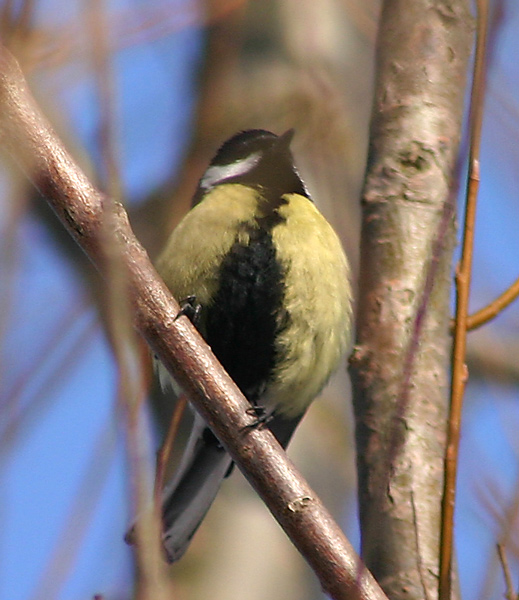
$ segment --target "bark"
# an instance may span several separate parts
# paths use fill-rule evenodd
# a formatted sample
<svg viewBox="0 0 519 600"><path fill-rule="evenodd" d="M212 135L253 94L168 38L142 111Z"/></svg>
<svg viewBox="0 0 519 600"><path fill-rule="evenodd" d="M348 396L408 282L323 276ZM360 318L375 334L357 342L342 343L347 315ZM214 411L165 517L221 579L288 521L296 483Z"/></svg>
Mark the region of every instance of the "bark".
<svg viewBox="0 0 519 600"><path fill-rule="evenodd" d="M467 0L386 0L383 5L377 44L377 77L371 126L369 156L362 202L361 262L356 345L351 364L356 415L360 514L364 560L391 599L432 599L437 597L440 518L448 392L450 345L449 321L450 271L454 241L454 204L451 185L459 145L467 65L472 41L472 21Z"/></svg>

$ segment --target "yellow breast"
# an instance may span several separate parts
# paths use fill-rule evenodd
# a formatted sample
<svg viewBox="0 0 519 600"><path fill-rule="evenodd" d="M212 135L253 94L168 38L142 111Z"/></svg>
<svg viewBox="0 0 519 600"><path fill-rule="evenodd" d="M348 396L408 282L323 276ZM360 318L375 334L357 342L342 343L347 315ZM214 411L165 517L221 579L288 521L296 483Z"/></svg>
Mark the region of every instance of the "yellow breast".
<svg viewBox="0 0 519 600"><path fill-rule="evenodd" d="M282 218L273 227L271 233L276 251L276 258L282 265L285 286L283 305L289 316L275 341L276 365L266 389L265 401L287 416L293 416L303 411L323 387L343 356L349 342L351 326L351 290L348 277L348 264L340 242L333 229L309 199L297 194L287 194L277 211ZM237 240L245 246L248 242L250 228L255 226L256 218L264 208L264 201L257 190L238 184L224 184L216 187L205 196L204 200L190 211L174 231L157 263L157 269L176 298L180 300L194 294L201 306L210 306L219 284L219 271L222 260Z"/></svg>

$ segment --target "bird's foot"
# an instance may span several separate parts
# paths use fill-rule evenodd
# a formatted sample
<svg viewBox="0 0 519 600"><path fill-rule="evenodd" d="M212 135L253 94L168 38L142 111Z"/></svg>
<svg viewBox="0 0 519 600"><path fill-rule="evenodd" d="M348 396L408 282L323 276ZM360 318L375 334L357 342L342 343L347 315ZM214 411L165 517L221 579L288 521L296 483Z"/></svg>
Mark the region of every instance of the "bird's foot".
<svg viewBox="0 0 519 600"><path fill-rule="evenodd" d="M200 320L201 310L201 303L198 303L195 295L191 295L180 301L180 309L178 313L175 318L175 321L182 316L186 316L191 322L197 328Z"/></svg>
<svg viewBox="0 0 519 600"><path fill-rule="evenodd" d="M266 407L260 406L252 406L246 410L246 414L257 418L250 424L246 425L243 429L248 430L260 428L264 427L267 424L274 418L272 413L267 413Z"/></svg>

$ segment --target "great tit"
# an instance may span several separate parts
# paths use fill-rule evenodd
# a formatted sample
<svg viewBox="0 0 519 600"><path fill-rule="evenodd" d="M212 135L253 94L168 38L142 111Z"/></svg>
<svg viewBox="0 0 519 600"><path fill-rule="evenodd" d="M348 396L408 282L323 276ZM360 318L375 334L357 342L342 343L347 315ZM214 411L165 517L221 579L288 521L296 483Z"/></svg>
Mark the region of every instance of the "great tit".
<svg viewBox="0 0 519 600"><path fill-rule="evenodd" d="M223 366L282 445L286 446L310 403L319 393L339 364L349 343L351 327L351 292L348 262L336 233L315 206L295 166L290 148L293 129L279 136L265 130L255 129L238 133L222 145L199 182L191 209L172 233L157 263L157 270L178 301L189 298L199 309L195 324ZM165 488L163 498L163 544L168 559L172 562L181 558L214 499L222 481L232 468L232 460L201 418L195 413L192 431L175 477ZM177 387L161 364L156 364L163 390Z"/></svg>

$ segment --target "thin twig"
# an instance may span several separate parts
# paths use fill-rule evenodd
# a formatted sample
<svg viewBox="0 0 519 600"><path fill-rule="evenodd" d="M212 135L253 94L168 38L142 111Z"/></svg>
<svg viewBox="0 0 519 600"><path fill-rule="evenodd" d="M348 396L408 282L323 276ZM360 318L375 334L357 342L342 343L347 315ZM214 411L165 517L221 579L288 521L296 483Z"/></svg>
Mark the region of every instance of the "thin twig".
<svg viewBox="0 0 519 600"><path fill-rule="evenodd" d="M142 405L146 396L146 377L145 368L140 360L141 354L137 336L133 326L133 318L130 288L130 276L123 262L124 256L116 237L109 234L117 229L115 203L114 199L108 198L102 203L106 212L102 216L100 235L107 284L108 308L107 326L109 338L116 361L118 374L117 381L117 392L118 404L125 417L126 446L130 469L131 483L131 496L137 514L142 515L135 525L136 543L136 600L165 600L173 595L172 585L167 576L160 543L160 519L155 510L146 511L149 501L147 460L148 456L146 438L143 434L141 421Z"/></svg>
<svg viewBox="0 0 519 600"><path fill-rule="evenodd" d="M110 54L102 0L95 0L88 8L93 62L100 110L99 147L102 162L104 187L108 195L105 200L107 211L102 224L104 229L101 233L102 237L104 258L106 262L109 318L107 322L110 339L118 367L118 392L119 404L124 411L127 439L127 453L129 458L132 481L132 494L137 514L143 514L148 502L147 493L146 450L142 435L139 415L145 392L145 381L144 366L140 361L140 348L133 327L130 299L128 292L129 277L122 262L123 258L117 240L112 236L115 203L122 201L122 192L116 155L116 137L114 129L116 119L114 82L110 67ZM165 598L170 595L170 583L166 576L160 545L160 520L156 511L144 516L136 525L137 599L142 600Z"/></svg>
<svg viewBox="0 0 519 600"><path fill-rule="evenodd" d="M107 33L108 29L103 8L103 0L86 0L85 9L89 24L89 32L91 40L92 58L99 111L98 143L101 160L103 188L111 198L120 202L122 198L122 185L118 160L116 126L117 121L116 100L116 93L113 74L110 64L110 46Z"/></svg>
<svg viewBox="0 0 519 600"><path fill-rule="evenodd" d="M519 295L519 277L507 290L485 307L468 317L466 325L467 331L475 329L485 324L494 318L515 300Z"/></svg>
<svg viewBox="0 0 519 600"><path fill-rule="evenodd" d="M185 394L181 394L178 399L175 407L165 439L157 455L155 480L154 487L154 501L157 514L161 515L161 504L162 492L164 485L165 474L166 468L178 430L179 425L187 403L187 398Z"/></svg>
<svg viewBox="0 0 519 600"><path fill-rule="evenodd" d="M22 35L26 36L30 31L31 22L34 16L35 3L34 0L24 0L20 9L19 10L18 22L17 27Z"/></svg>
<svg viewBox="0 0 519 600"><path fill-rule="evenodd" d="M27 404L24 404L24 410L16 410L17 403L26 388L18 384L7 404L1 407L3 417L0 429L0 446L4 452L8 444L13 444L24 432L23 428L28 426L32 421L33 415L38 414L52 401L54 389L62 384L63 374L74 368L88 351L96 332L95 322L83 321L78 330L71 334L64 349L61 344L53 349L51 355L54 360L43 363L39 361L40 353L36 359L35 372L30 376L39 382L37 389L29 395ZM55 360L55 351L60 351L60 361ZM48 363L52 364L52 369L48 368ZM23 381L19 377L18 382Z"/></svg>
<svg viewBox="0 0 519 600"><path fill-rule="evenodd" d="M448 424L441 526L440 559L439 600L450 600L452 584L453 528L461 416L467 372L465 361L468 308L471 277L477 196L479 185L479 160L485 84L486 56L486 44L488 20L488 0L478 0L476 47L471 95L470 120L470 144L464 228L461 259L456 271L456 309L454 337L452 355L452 373L449 420Z"/></svg>
<svg viewBox="0 0 519 600"><path fill-rule="evenodd" d="M497 546L497 550L499 558L502 568L506 586L505 595L506 600L518 600L519 595L514 591L513 583L505 548L504 544L498 543Z"/></svg>
<svg viewBox="0 0 519 600"><path fill-rule="evenodd" d="M86 469L73 500L72 505L67 514L62 520L59 534L47 563L43 570L31 600L43 600L60 597L63 587L73 570L82 548L82 545L96 513L110 469L113 465L115 442L112 424L107 422L94 439L94 449L89 457Z"/></svg>
<svg viewBox="0 0 519 600"><path fill-rule="evenodd" d="M141 10L127 7L119 10L111 10L107 24L111 34L111 52L119 52L145 44L151 44L159 40L167 38L193 27L203 28L212 26L216 23L232 18L232 13L246 7L248 0L213 0L211 11L201 11L195 2L185 3L177 10L169 4L155 6L148 3ZM42 30L35 57L39 67L53 69L64 64L69 64L83 57L85 23L79 19L73 23L59 28L49 27ZM2 15L9 12L4 9L0 15L0 27L2 22Z"/></svg>

